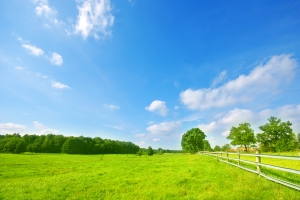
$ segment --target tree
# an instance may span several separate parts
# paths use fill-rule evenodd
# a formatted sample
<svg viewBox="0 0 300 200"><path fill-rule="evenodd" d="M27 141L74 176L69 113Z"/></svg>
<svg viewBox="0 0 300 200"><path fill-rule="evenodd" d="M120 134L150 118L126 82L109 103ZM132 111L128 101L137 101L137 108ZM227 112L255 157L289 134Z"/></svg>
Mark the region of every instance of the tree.
<svg viewBox="0 0 300 200"><path fill-rule="evenodd" d="M7 135L1 140L0 145L0 152L11 153L21 153L26 151L26 144L24 139L16 135Z"/></svg>
<svg viewBox="0 0 300 200"><path fill-rule="evenodd" d="M296 149L299 149L300 145L300 133L297 134L296 145Z"/></svg>
<svg viewBox="0 0 300 200"><path fill-rule="evenodd" d="M264 132L257 134L257 141L260 142L260 146L262 151L274 151L272 152L280 151L278 152L286 151L290 151L295 149L294 143L295 139L295 135L292 130L291 125L292 127L292 123L289 121L285 122L281 122L281 120L282 119L271 116L268 120L269 122L264 125L260 126L259 129Z"/></svg>
<svg viewBox="0 0 300 200"><path fill-rule="evenodd" d="M152 148L153 147L149 146L147 152L148 157L149 156L153 156L153 152L154 153Z"/></svg>
<svg viewBox="0 0 300 200"><path fill-rule="evenodd" d="M203 140L204 145L203 150L206 151L212 151L211 145L210 145L209 141L205 140Z"/></svg>
<svg viewBox="0 0 300 200"><path fill-rule="evenodd" d="M255 143L255 138L253 128L252 130L249 123L242 123L237 127L233 127L231 128L229 136L227 136L227 139L232 140L230 144L235 145L242 145L245 147L245 151L247 151L247 147L254 143Z"/></svg>
<svg viewBox="0 0 300 200"><path fill-rule="evenodd" d="M204 149L204 142L203 142L206 136L203 131L198 128L193 128L191 129L182 135L182 139L181 144L183 151L191 153L195 153Z"/></svg>
<svg viewBox="0 0 300 200"><path fill-rule="evenodd" d="M216 145L213 150L214 151L216 152L221 151L221 147L217 145Z"/></svg>
<svg viewBox="0 0 300 200"><path fill-rule="evenodd" d="M140 148L136 154L138 156L142 156L143 154L143 150Z"/></svg>
<svg viewBox="0 0 300 200"><path fill-rule="evenodd" d="M226 144L222 146L221 151L227 152L227 151L231 149L231 148L230 144Z"/></svg>
<svg viewBox="0 0 300 200"><path fill-rule="evenodd" d="M163 153L163 149L162 148L158 148L157 154L160 155L164 154Z"/></svg>

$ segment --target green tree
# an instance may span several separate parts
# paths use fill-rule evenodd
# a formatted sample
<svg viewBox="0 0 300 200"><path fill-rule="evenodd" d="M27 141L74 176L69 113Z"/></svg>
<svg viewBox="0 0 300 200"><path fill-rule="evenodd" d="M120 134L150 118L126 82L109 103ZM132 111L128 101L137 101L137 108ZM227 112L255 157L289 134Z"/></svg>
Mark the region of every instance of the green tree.
<svg viewBox="0 0 300 200"><path fill-rule="evenodd" d="M299 149L300 147L300 133L298 133L297 135L296 146L297 144L296 148Z"/></svg>
<svg viewBox="0 0 300 200"><path fill-rule="evenodd" d="M216 145L213 150L214 151L216 152L221 151L221 147L217 145Z"/></svg>
<svg viewBox="0 0 300 200"><path fill-rule="evenodd" d="M203 146L204 144L203 149L205 151L212 151L211 145L210 144L208 140L203 140Z"/></svg>
<svg viewBox="0 0 300 200"><path fill-rule="evenodd" d="M154 153L152 148L153 147L149 146L147 152L148 157L149 156L153 156L153 152Z"/></svg>
<svg viewBox="0 0 300 200"><path fill-rule="evenodd" d="M227 139L232 140L230 144L235 145L242 145L244 146L246 151L247 151L247 147L254 143L255 143L255 138L253 128L252 130L249 123L242 123L237 127L233 127L231 128L229 136L227 136Z"/></svg>
<svg viewBox="0 0 300 200"><path fill-rule="evenodd" d="M191 153L195 153L204 149L204 142L203 142L206 136L203 131L198 128L193 128L191 129L182 135L182 139L181 144L183 151Z"/></svg>
<svg viewBox="0 0 300 200"><path fill-rule="evenodd" d="M162 155L163 153L163 149L162 148L158 148L157 153L158 155Z"/></svg>
<svg viewBox="0 0 300 200"><path fill-rule="evenodd" d="M143 155L143 151L141 147L136 154L138 156L142 156Z"/></svg>
<svg viewBox="0 0 300 200"><path fill-rule="evenodd" d="M231 149L231 148L230 144L226 144L221 147L221 151L227 152L227 151Z"/></svg>
<svg viewBox="0 0 300 200"><path fill-rule="evenodd" d="M0 151L2 151L8 153L21 153L26 151L26 144L24 139L18 136L14 135L10 136L11 135L7 135L1 140L0 145Z"/></svg>
<svg viewBox="0 0 300 200"><path fill-rule="evenodd" d="M292 127L292 123L290 121L284 122L282 122L280 118L274 117L273 116L268 119L269 122L259 127L260 130L264 132L258 133L256 137L258 142L260 143L261 150L264 151L274 151L272 152L280 151L278 152L286 151L290 151L295 149L294 143L295 139L295 135L292 130L291 125Z"/></svg>

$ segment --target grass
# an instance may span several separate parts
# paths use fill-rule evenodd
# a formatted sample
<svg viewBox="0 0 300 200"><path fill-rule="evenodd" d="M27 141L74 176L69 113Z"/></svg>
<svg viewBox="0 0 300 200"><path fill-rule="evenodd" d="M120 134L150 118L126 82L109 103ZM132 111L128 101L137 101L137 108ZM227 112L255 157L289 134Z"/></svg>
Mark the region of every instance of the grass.
<svg viewBox="0 0 300 200"><path fill-rule="evenodd" d="M223 199L297 199L299 196L299 192L269 181L263 178L219 161L209 156L198 155L170 154L147 156L140 157L131 155L77 155L55 154L22 154L18 155L8 154L0 154L0 199L113 199Z"/></svg>
<svg viewBox="0 0 300 200"><path fill-rule="evenodd" d="M288 172L286 172L265 167L261 167L262 173L272 177L281 179L295 184L300 185L300 175L295 174ZM295 169L300 171L300 161L298 160L290 160L274 158L270 158L262 157L261 160L262 163L281 167L286 168ZM254 170L258 170L257 169L256 165L251 164L243 162L240 162L240 165L247 168ZM286 152L284 153L266 153L268 154L277 155L296 156L299 154L296 152ZM240 155L240 159L256 162L256 157L252 156ZM235 154L229 154L229 158L237 158L239 157ZM223 154L223 160L227 160L226 158L226 154ZM229 161L231 162L237 164L237 161L231 160Z"/></svg>

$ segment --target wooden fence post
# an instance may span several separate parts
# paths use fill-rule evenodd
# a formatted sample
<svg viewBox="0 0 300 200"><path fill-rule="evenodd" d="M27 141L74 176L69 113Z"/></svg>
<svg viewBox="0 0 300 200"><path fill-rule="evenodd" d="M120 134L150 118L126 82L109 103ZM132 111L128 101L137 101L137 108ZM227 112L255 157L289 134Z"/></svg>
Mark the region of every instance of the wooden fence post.
<svg viewBox="0 0 300 200"><path fill-rule="evenodd" d="M238 150L238 165L240 165L240 152Z"/></svg>
<svg viewBox="0 0 300 200"><path fill-rule="evenodd" d="M229 152L226 152L227 162L229 162L228 153Z"/></svg>
<svg viewBox="0 0 300 200"><path fill-rule="evenodd" d="M256 156L256 162L259 163L261 163L261 157L260 156ZM261 166L258 164L257 165L257 170L260 175L261 172ZM259 149L257 152L256 150L256 154L259 155L260 153Z"/></svg>

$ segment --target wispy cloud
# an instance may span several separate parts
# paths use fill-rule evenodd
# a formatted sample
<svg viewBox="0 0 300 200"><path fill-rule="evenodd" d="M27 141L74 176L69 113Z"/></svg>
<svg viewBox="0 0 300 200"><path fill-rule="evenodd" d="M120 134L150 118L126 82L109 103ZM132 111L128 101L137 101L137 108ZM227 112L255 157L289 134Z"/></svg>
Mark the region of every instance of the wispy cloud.
<svg viewBox="0 0 300 200"><path fill-rule="evenodd" d="M23 70L23 68L19 66L16 66L15 69L22 70Z"/></svg>
<svg viewBox="0 0 300 200"><path fill-rule="evenodd" d="M37 5L35 9L35 12L38 16L43 17L48 20L52 23L57 25L58 24L60 23L58 19L57 18L57 11L54 7L50 7L48 1L49 0L35 0L35 2ZM47 26L49 26L48 23Z"/></svg>
<svg viewBox="0 0 300 200"><path fill-rule="evenodd" d="M226 78L227 72L225 71L223 71L219 74L220 75L215 78L214 79L212 83L212 87L215 87L219 84L223 82Z"/></svg>
<svg viewBox="0 0 300 200"><path fill-rule="evenodd" d="M44 54L44 51L41 49L33 45L26 44L22 44L23 47L31 54L36 56L40 56Z"/></svg>
<svg viewBox="0 0 300 200"><path fill-rule="evenodd" d="M105 37L111 35L110 27L112 27L114 22L114 17L111 13L111 9L110 0L78 0L79 4L77 7L79 12L79 13L77 17L77 21L75 27L75 33L77 34L81 34L84 39L92 35L95 39L99 39L100 36Z"/></svg>
<svg viewBox="0 0 300 200"><path fill-rule="evenodd" d="M145 138L146 136L146 134L141 134L143 133L139 134L135 134L135 137L140 138Z"/></svg>
<svg viewBox="0 0 300 200"><path fill-rule="evenodd" d="M38 129L43 129L46 127L44 125L37 121L34 121L33 123L35 128Z"/></svg>
<svg viewBox="0 0 300 200"><path fill-rule="evenodd" d="M164 101L157 100L153 101L148 107L145 107L145 109L151 112L157 113L158 114L162 116L166 116L168 114L168 110L165 104L167 104Z"/></svg>
<svg viewBox="0 0 300 200"><path fill-rule="evenodd" d="M41 134L56 134L60 131L58 131L54 129L45 128L47 129L42 129L41 132Z"/></svg>
<svg viewBox="0 0 300 200"><path fill-rule="evenodd" d="M66 89L71 88L69 86L56 81L52 81L52 87L56 88L57 89Z"/></svg>
<svg viewBox="0 0 300 200"><path fill-rule="evenodd" d="M123 127L119 126L108 125L104 124L104 126L111 128L113 128L119 130L123 130Z"/></svg>
<svg viewBox="0 0 300 200"><path fill-rule="evenodd" d="M249 75L240 75L236 80L232 80L221 86L217 88L207 88L195 90L191 89L188 89L180 93L181 102L185 105L190 109L194 110L201 109L199 110L207 109L213 107L222 107L242 102L247 102L251 101L258 96L264 93L272 91L276 92L280 89L281 85L290 81L294 77L295 73L295 69L298 65L296 59L291 58L291 55L284 54L279 56L273 56L265 65L261 64L251 71Z"/></svg>
<svg viewBox="0 0 300 200"><path fill-rule="evenodd" d="M58 131L54 129L49 128L44 125L38 121L34 121L33 123L35 128L40 131L41 134L56 134L60 131Z"/></svg>
<svg viewBox="0 0 300 200"><path fill-rule="evenodd" d="M62 65L63 61L63 59L61 55L55 52L54 53L53 51L52 56L50 59L51 63L58 66Z"/></svg>
<svg viewBox="0 0 300 200"><path fill-rule="evenodd" d="M116 110L120 109L120 107L116 105L110 104L104 104L104 107L109 109L112 110Z"/></svg>
<svg viewBox="0 0 300 200"><path fill-rule="evenodd" d="M16 38L21 42L23 48L25 48L29 53L33 55L38 56L44 55L44 51L41 49L33 45L29 44L31 42L23 40L21 37ZM44 58L45 58L51 62L53 64L59 66L63 64L63 57L59 54L55 52L54 52L49 56L50 55L45 55Z"/></svg>

